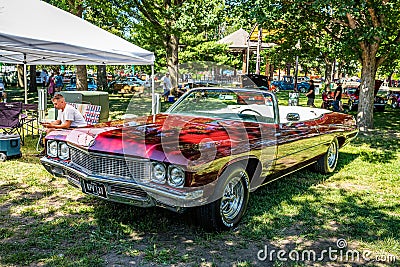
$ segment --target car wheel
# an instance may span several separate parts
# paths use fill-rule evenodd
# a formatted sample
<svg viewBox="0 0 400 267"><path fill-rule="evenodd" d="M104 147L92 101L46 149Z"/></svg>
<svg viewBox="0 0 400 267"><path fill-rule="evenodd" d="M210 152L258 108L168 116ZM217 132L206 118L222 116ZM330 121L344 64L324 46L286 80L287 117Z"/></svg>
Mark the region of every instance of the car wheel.
<svg viewBox="0 0 400 267"><path fill-rule="evenodd" d="M349 100L348 103L348 110L350 111L354 110L353 104L351 100Z"/></svg>
<svg viewBox="0 0 400 267"><path fill-rule="evenodd" d="M339 147L337 138L334 138L330 144L326 153L320 158L318 160L314 165L314 169L319 172L325 174L330 173L334 171L337 165L339 153Z"/></svg>
<svg viewBox="0 0 400 267"><path fill-rule="evenodd" d="M391 107L394 109L398 107L398 104L396 100L395 99L391 99Z"/></svg>
<svg viewBox="0 0 400 267"><path fill-rule="evenodd" d="M232 228L238 224L246 210L249 197L249 177L245 169L242 165L234 165L227 168L219 179L220 183L216 187L216 192L219 196L222 195L218 200L206 205L198 207L197 214L198 221L203 228L211 230L224 230Z"/></svg>
<svg viewBox="0 0 400 267"><path fill-rule="evenodd" d="M0 153L0 162L2 162L6 161L7 157L5 153Z"/></svg>

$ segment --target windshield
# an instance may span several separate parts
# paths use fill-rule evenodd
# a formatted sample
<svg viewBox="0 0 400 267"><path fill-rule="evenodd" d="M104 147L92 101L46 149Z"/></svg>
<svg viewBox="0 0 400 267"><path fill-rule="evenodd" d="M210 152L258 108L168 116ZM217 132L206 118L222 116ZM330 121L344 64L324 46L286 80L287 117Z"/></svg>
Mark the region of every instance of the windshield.
<svg viewBox="0 0 400 267"><path fill-rule="evenodd" d="M270 92L258 90L226 89L217 89L213 88L207 89L194 89L185 95L166 112L170 114L179 114L200 117L206 117L228 119L234 119L248 121L255 121L273 123L275 122L274 100Z"/></svg>
<svg viewBox="0 0 400 267"><path fill-rule="evenodd" d="M357 89L358 88L352 88L354 87L350 88L347 88L348 95L349 94L355 94Z"/></svg>

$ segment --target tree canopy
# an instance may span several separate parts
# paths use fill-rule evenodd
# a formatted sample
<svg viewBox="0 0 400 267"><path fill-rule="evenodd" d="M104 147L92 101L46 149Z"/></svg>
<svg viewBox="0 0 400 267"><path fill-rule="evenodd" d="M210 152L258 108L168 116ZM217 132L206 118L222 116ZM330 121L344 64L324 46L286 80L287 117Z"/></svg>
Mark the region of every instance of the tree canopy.
<svg viewBox="0 0 400 267"><path fill-rule="evenodd" d="M255 18L263 26L278 33L270 37L272 41L280 42L282 48L289 48L294 46L298 40L301 40L302 51L308 53L314 57L325 55L326 60L336 59L346 62L358 60L362 67L362 81L360 93L360 100L357 119L360 130L365 131L373 128L373 104L375 79L378 68L383 65L386 61L391 60L398 54L398 46L400 39L400 32L398 25L400 18L400 5L399 1L379 0L345 1L331 0L314 1L290 0L278 1L272 0L258 0L250 16Z"/></svg>

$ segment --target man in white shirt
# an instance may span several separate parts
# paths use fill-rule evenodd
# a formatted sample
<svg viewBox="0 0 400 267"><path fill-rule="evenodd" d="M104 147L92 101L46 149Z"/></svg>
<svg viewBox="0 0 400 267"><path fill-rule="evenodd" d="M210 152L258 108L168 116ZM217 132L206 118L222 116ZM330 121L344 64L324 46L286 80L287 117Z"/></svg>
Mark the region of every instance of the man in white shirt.
<svg viewBox="0 0 400 267"><path fill-rule="evenodd" d="M166 73L164 77L161 78L162 82L163 88L164 93L163 94L164 100L167 101L169 96L172 85L171 81L169 77L169 73Z"/></svg>
<svg viewBox="0 0 400 267"><path fill-rule="evenodd" d="M54 129L63 129L72 128L83 127L87 126L87 124L81 113L77 109L70 105L66 103L64 98L61 94L57 94L51 99L56 109L58 109L58 115L57 120L47 123L42 123L43 126L47 128L46 132L49 132Z"/></svg>

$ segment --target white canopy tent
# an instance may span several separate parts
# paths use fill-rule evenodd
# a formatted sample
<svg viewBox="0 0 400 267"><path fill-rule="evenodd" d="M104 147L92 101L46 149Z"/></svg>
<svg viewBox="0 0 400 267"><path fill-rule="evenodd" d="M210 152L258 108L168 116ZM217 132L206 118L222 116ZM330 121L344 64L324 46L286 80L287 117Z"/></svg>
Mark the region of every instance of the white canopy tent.
<svg viewBox="0 0 400 267"><path fill-rule="evenodd" d="M42 1L36 0L0 0L0 62L18 64L31 65L152 65L152 77L154 77L154 54L100 28L78 17ZM26 76L25 78L25 103L27 100ZM154 97L154 80L152 93Z"/></svg>

